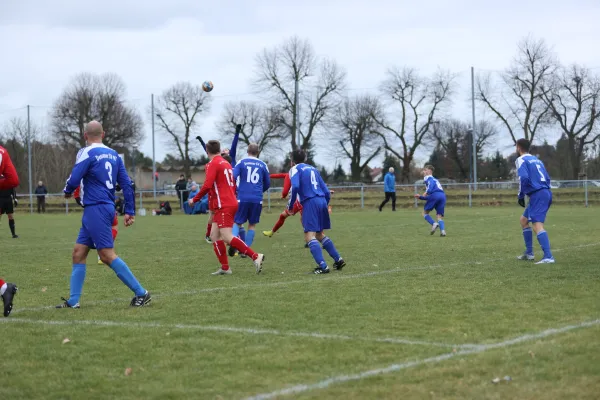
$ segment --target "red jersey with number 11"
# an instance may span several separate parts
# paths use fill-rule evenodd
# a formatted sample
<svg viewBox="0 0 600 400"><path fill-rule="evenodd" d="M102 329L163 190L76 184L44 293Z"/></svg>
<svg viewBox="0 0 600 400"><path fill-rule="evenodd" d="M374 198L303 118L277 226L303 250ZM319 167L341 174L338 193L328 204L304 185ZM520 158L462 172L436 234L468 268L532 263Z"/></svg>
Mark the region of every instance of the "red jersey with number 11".
<svg viewBox="0 0 600 400"><path fill-rule="evenodd" d="M193 199L194 202L199 202L208 192L209 198L209 210L217 210L225 208L236 207L238 206L235 190L235 182L233 176L233 171L231 165L222 157L219 155L213 158L205 167L206 178L202 187Z"/></svg>

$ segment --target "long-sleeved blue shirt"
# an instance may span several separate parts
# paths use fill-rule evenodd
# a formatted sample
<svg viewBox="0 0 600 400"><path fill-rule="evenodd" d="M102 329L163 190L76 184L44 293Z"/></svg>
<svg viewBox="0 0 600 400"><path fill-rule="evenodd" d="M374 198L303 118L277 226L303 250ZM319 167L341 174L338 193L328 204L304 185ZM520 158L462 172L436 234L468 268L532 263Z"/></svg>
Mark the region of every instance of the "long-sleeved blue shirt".
<svg viewBox="0 0 600 400"><path fill-rule="evenodd" d="M543 163L536 157L530 154L525 154L516 159L516 164L517 172L519 179L519 187L518 198L521 199L541 189L550 189L550 177L547 172Z"/></svg>
<svg viewBox="0 0 600 400"><path fill-rule="evenodd" d="M384 180L384 192L388 193L397 191L396 190L395 185L395 174L391 172L389 172L385 175Z"/></svg>
<svg viewBox="0 0 600 400"><path fill-rule="evenodd" d="M237 183L237 197L240 202L244 202L262 204L264 192L270 188L270 177L268 168L265 162L254 157L247 157L240 160L235 166L233 172L234 178Z"/></svg>
<svg viewBox="0 0 600 400"><path fill-rule="evenodd" d="M116 151L100 143L95 143L82 149L78 153L75 165L64 189L64 193L72 194L79 185L81 202L83 207L104 204L115 206L115 187L117 182L122 189L125 203L124 212L129 215L135 215L135 203L133 187L122 160Z"/></svg>
<svg viewBox="0 0 600 400"><path fill-rule="evenodd" d="M299 201L302 203L311 198L318 197L324 197L329 204L331 194L327 186L323 180L318 170L312 166L303 163L293 166L289 173L291 181L292 191L290 199L295 199L299 196ZM291 200L288 205L289 210L292 210L295 202Z"/></svg>

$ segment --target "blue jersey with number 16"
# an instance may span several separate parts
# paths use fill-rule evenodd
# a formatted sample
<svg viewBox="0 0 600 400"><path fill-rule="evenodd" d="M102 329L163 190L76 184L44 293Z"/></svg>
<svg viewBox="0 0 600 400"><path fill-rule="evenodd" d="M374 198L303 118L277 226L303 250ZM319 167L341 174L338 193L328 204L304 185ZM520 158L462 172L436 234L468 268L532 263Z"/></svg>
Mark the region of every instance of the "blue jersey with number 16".
<svg viewBox="0 0 600 400"><path fill-rule="evenodd" d="M64 193L72 193L80 185L81 202L84 207L105 204L115 206L115 186L117 181L122 188L125 202L125 214L135 215L135 204L132 184L121 159L116 151L102 144L95 143L80 150L74 167L64 189Z"/></svg>
<svg viewBox="0 0 600 400"><path fill-rule="evenodd" d="M237 194L239 202L244 202L262 204L263 198L263 193L270 188L270 177L267 164L255 157L246 157L239 161L236 165L233 171L234 178L237 183Z"/></svg>
<svg viewBox="0 0 600 400"><path fill-rule="evenodd" d="M296 164L290 171L290 176L292 188L292 192L291 199L295 199L297 195L301 203L303 203L307 200L316 197L324 197L329 204L330 196L330 192L317 169L307 164ZM293 208L293 201L290 201L290 209Z"/></svg>

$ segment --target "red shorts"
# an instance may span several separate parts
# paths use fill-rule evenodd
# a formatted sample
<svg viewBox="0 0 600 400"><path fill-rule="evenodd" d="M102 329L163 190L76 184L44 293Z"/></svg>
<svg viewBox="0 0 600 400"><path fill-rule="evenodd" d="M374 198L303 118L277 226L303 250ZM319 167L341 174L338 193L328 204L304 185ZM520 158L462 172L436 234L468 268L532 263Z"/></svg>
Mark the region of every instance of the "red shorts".
<svg viewBox="0 0 600 400"><path fill-rule="evenodd" d="M213 223L216 223L219 229L226 228L232 228L234 224L234 218L237 211L237 206L233 206L235 207L230 207L214 210L214 214L212 219Z"/></svg>
<svg viewBox="0 0 600 400"><path fill-rule="evenodd" d="M112 223L112 225L113 227L118 226L118 215L116 212Z"/></svg>
<svg viewBox="0 0 600 400"><path fill-rule="evenodd" d="M303 208L300 202L297 200L294 204L293 208L291 211L287 209L286 210L287 214L291 216L293 216L297 214L298 212L302 213L302 210Z"/></svg>

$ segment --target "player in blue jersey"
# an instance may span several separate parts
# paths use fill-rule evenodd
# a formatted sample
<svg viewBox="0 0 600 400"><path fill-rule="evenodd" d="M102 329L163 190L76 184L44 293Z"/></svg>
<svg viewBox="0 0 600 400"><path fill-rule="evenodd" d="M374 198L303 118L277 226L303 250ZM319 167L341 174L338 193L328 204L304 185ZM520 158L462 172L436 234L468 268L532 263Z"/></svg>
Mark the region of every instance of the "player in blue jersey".
<svg viewBox="0 0 600 400"><path fill-rule="evenodd" d="M234 136L231 145L231 149L222 149L221 156L228 162L235 167L236 164L236 159L237 147L240 135L242 128L242 124L237 124ZM209 210L209 217L206 230L205 237L206 242L210 244L212 243L212 240L210 239L212 227L213 218L213 214L212 210ZM239 236L243 242L245 240L245 231L242 225L239 232ZM199 136L195 137L201 144L206 153L206 144L203 139ZM209 201L210 204L210 198Z"/></svg>
<svg viewBox="0 0 600 400"><path fill-rule="evenodd" d="M551 250L548 235L544 228L544 224L547 213L552 203L552 193L550 189L550 178L542 162L534 156L529 153L531 145L529 141L525 139L519 139L516 144L516 149L519 156L516 161L516 166L519 182L518 204L526 209L520 218L526 250L518 259L528 261L534 260L533 245L533 233L529 223L531 221L539 243L543 251L543 258L535 264L550 264L555 262ZM529 203L526 207L525 202L525 196L529 196Z"/></svg>
<svg viewBox="0 0 600 400"><path fill-rule="evenodd" d="M262 210L263 193L269 189L270 185L270 177L268 168L265 162L257 158L259 154L259 148L257 144L251 143L248 147L247 152L248 156L240 160L235 166L233 172L234 178L237 183L237 196L239 205L234 220L233 235L238 237L244 223L248 222L248 229L245 238L240 238L245 242L248 247L251 247L255 236L255 226L259 223ZM237 253L234 248L230 246L228 255L233 256Z"/></svg>
<svg viewBox="0 0 600 400"><path fill-rule="evenodd" d="M291 181L292 191L288 208L291 212L294 206L294 199L298 198L303 207L302 222L305 234L305 240L317 264L314 273L319 274L329 273L330 270L323 256L321 245L334 260L333 266L337 270L341 270L346 264L336 249L332 241L324 234L324 230L331 229L330 217L328 207L330 199L330 192L317 169L305 163L306 155L303 150L297 149L292 152L292 167L289 173Z"/></svg>
<svg viewBox="0 0 600 400"><path fill-rule="evenodd" d="M433 165L427 165L423 168L422 173L426 187L426 191L423 195L415 194L415 198L426 201L422 215L431 226L431 234L432 236L439 226L440 229L440 236L445 237L446 236L444 216L446 200L446 196L441 184L437 179L433 177L434 169ZM433 218L428 214L434 209L436 210L437 218L437 222L433 220Z"/></svg>
<svg viewBox="0 0 600 400"><path fill-rule="evenodd" d="M125 262L114 253L112 231L112 222L115 216L115 185L118 183L122 189L125 202L124 226L131 226L135 219L135 202L132 185L121 159L116 151L103 145L104 132L101 123L93 120L86 125L84 136L88 145L79 151L75 165L64 189L65 198L70 198L79 185L81 202L84 208L81 228L72 255L73 262L70 286L70 297L56 308L78 308L86 272L86 261L90 248L97 250L103 263L109 266L121 281L133 291L135 296L129 305L136 307L144 306L151 301L150 293L141 286Z"/></svg>

